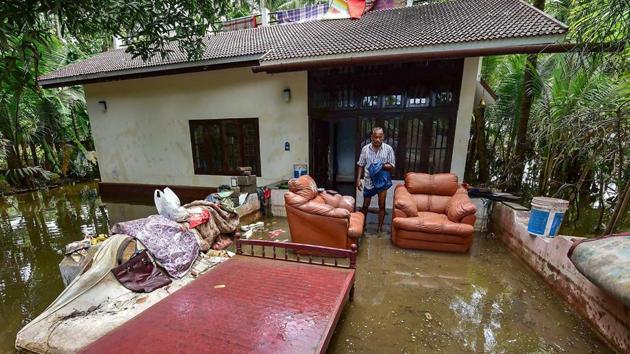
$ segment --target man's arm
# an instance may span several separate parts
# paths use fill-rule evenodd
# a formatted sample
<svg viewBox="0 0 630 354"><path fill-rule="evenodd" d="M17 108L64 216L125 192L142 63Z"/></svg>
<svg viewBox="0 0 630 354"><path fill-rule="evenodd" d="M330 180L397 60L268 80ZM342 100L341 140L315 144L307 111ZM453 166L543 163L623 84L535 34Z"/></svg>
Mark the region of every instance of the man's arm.
<svg viewBox="0 0 630 354"><path fill-rule="evenodd" d="M383 166L383 169L391 173L394 171L395 167L395 155L393 149L394 148L389 148L388 151L386 160Z"/></svg>
<svg viewBox="0 0 630 354"><path fill-rule="evenodd" d="M356 175L356 185L358 190L361 191L362 191L363 186L362 185L361 179L364 171L364 166L358 165L357 164Z"/></svg>
<svg viewBox="0 0 630 354"><path fill-rule="evenodd" d="M363 176L365 166L367 161L366 160L366 154L365 149L364 147L361 151L359 159L357 162L356 177L356 184L358 191L362 191L363 186L361 180Z"/></svg>

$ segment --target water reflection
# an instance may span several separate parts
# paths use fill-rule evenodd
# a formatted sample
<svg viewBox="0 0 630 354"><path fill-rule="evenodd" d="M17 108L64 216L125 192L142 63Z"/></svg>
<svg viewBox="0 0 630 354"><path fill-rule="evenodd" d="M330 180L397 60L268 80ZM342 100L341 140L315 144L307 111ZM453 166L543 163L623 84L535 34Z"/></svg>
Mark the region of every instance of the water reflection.
<svg viewBox="0 0 630 354"><path fill-rule="evenodd" d="M107 232L107 215L99 207L100 203L95 183L83 183L50 190L8 196L0 199L0 353L13 351L16 331L46 308L63 289L58 266L67 243L83 238L84 233L93 234Z"/></svg>

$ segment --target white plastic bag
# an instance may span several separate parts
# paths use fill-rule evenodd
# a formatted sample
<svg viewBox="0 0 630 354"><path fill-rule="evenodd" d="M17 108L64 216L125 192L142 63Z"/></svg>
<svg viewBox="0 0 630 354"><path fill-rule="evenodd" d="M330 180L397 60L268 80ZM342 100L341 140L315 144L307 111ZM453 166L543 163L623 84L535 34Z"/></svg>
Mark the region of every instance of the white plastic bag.
<svg viewBox="0 0 630 354"><path fill-rule="evenodd" d="M165 187L163 193L164 196L168 202L175 205L178 207L182 206L181 205L180 199L178 197L169 187Z"/></svg>
<svg viewBox="0 0 630 354"><path fill-rule="evenodd" d="M164 192L157 189L154 192L154 202L159 215L163 216L171 220L178 222L184 222L188 219L189 215L188 211L184 208L179 205L179 199L171 190L166 188ZM167 197L166 190L168 189L170 195Z"/></svg>

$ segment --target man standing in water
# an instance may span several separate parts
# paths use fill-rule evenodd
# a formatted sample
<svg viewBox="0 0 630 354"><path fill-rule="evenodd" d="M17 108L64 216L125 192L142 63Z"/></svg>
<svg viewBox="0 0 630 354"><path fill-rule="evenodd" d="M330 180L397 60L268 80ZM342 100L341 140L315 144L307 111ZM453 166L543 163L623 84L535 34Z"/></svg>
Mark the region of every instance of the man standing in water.
<svg viewBox="0 0 630 354"><path fill-rule="evenodd" d="M395 155L392 147L384 142L384 133L382 127L374 127L371 133L371 143L363 146L357 165L357 179L356 183L359 191L363 191L364 200L363 204L362 211L366 217L371 200L374 195L378 194L379 215L377 232L381 232L383 226L385 214L385 205L387 193L387 189L391 186L391 179L390 174L394 171L395 165ZM364 175L364 183L361 182L362 175ZM378 183L374 183L376 178L378 178ZM385 170L388 173L380 173Z"/></svg>

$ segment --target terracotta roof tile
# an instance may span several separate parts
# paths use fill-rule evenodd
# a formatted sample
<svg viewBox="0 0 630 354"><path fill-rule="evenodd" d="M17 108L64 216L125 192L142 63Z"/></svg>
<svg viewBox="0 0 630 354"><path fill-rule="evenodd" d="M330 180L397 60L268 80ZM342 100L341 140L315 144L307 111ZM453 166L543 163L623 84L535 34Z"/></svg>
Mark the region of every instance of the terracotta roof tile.
<svg viewBox="0 0 630 354"><path fill-rule="evenodd" d="M568 30L565 25L519 0L454 0L445 2L426 3L422 5L370 12L358 20L342 20L320 21L271 26L222 33L206 37L202 61L216 60L255 55L262 57L261 62L292 60L303 58L418 47L503 39L512 39L563 34ZM173 51L166 60L156 57L146 62L127 53L123 49L108 51L40 77L40 81L55 79L69 79L97 73L110 73L115 76L115 72L131 69L156 67L167 64L186 63L188 58L174 43L169 46Z"/></svg>

